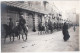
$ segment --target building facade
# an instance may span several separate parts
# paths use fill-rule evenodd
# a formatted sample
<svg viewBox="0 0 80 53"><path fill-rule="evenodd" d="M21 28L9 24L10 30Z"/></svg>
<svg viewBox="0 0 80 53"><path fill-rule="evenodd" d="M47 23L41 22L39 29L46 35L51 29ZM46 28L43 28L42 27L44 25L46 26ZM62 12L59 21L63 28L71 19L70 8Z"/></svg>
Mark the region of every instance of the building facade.
<svg viewBox="0 0 80 53"><path fill-rule="evenodd" d="M41 25L45 25L46 20L48 22L49 19L52 23L56 22L54 23L60 23L58 22L62 20L60 20L62 15L61 16L57 13L54 12L53 9L47 1L3 1L5 2L1 2L1 27L2 25L1 31L3 36L5 33L5 31L3 27L3 24L5 24L9 25L9 18L12 18L12 20L15 28L16 24L16 22L18 22L19 21L20 13L23 13L23 16L26 21L26 25L28 25L29 30L28 31L30 32L39 30L38 29L38 24L41 23L43 24Z"/></svg>
<svg viewBox="0 0 80 53"><path fill-rule="evenodd" d="M5 2L1 2L1 24L2 28L1 29L3 35L4 33L3 23L4 24L10 25L9 24L9 18L13 18L12 19L14 26L16 26L16 22L20 20L19 19L20 13L23 13L24 18L26 21L26 26L27 24L29 28L29 32L38 30L38 25L41 21L43 24L45 19L44 16L46 14L48 14L48 11L44 9L46 9L46 3L45 3L42 1L3 1Z"/></svg>

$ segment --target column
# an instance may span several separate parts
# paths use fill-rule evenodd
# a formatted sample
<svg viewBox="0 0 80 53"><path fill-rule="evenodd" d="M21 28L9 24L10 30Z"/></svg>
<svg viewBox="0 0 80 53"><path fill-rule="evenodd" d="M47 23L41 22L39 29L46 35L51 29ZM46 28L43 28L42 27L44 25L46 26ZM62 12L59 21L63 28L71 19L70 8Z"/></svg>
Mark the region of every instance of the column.
<svg viewBox="0 0 80 53"><path fill-rule="evenodd" d="M35 14L33 12L33 32L36 32L35 25Z"/></svg>
<svg viewBox="0 0 80 53"><path fill-rule="evenodd" d="M36 12L34 18L35 16L35 29L38 30L38 14Z"/></svg>

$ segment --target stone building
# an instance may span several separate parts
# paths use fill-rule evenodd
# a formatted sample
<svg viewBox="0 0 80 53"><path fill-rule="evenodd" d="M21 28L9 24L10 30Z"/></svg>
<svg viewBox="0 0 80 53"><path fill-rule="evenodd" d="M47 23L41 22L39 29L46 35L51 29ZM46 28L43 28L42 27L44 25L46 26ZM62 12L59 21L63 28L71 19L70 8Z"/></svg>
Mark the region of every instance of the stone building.
<svg viewBox="0 0 80 53"><path fill-rule="evenodd" d="M53 23L56 22L57 23L59 18L61 17L55 16L60 14L54 12L53 10L54 10L50 4L48 3L50 2L44 1L4 1L2 2L1 3L1 32L3 36L5 33L5 31L3 27L3 24L7 24L8 26L9 22L9 18L12 18L14 25L15 26L16 26L16 22L18 22L19 21L20 13L23 13L24 18L26 21L26 26L27 24L29 28L29 32L36 31L38 30L38 25L40 22L44 25L47 20L48 22L49 18ZM46 14L46 18L45 16Z"/></svg>
<svg viewBox="0 0 80 53"><path fill-rule="evenodd" d="M2 34L6 34L4 32L3 24L7 24L8 26L9 22L9 18L12 18L14 25L15 26L16 26L16 22L20 20L19 19L20 13L23 13L24 17L24 18L26 21L26 23L29 27L29 32L38 30L37 27L38 29L38 25L41 21L42 23L46 20L45 19L44 15L49 13L48 12L49 8L48 10L47 7L48 4L47 3L49 2L45 1L4 1L2 2L1 3L1 28L2 26L1 30Z"/></svg>

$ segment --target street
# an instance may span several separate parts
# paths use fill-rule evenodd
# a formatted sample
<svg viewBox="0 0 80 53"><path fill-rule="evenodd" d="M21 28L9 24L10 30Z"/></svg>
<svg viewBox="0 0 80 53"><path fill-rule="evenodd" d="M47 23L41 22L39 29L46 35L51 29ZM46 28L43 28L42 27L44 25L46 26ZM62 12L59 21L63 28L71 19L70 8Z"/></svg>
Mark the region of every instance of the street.
<svg viewBox="0 0 80 53"><path fill-rule="evenodd" d="M1 44L1 51L4 52L48 52L61 51L79 51L79 31L78 33L79 28L77 26L76 29L75 33L72 26L68 31L69 31L70 37L70 39L66 42L64 42L63 37L62 31L55 31L51 34L48 34L38 35L38 32L34 32L33 34L33 32L29 33L28 38L28 40L24 42L21 37L20 41L19 39L18 41L17 37L15 37L15 41L13 42L9 42L9 38L6 39L6 41L5 45L3 40L4 40L2 37Z"/></svg>

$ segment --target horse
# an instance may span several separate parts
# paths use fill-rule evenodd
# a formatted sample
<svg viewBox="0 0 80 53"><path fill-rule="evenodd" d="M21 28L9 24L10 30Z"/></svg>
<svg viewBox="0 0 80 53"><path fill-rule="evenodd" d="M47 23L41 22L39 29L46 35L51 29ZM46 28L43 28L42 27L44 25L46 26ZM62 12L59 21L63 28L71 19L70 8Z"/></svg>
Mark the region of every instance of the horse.
<svg viewBox="0 0 80 53"><path fill-rule="evenodd" d="M11 36L13 36L13 42L14 40L14 36L13 31L10 31L10 29L8 25L7 24L3 24L3 26L5 30L4 42L5 43L7 37L9 36L10 38L10 42L11 40Z"/></svg>
<svg viewBox="0 0 80 53"><path fill-rule="evenodd" d="M53 33L53 27L52 22L49 22L48 25L48 30L50 30L50 33Z"/></svg>
<svg viewBox="0 0 80 53"><path fill-rule="evenodd" d="M26 39L25 40L27 40L27 36L28 31L27 28L24 32L20 26L19 28L19 25L13 28L11 32L10 29L8 25L7 24L3 24L4 30L5 28L5 33L6 35L4 37L4 44L5 42L7 37L9 36L10 38L10 42L11 40L11 35L13 38L13 42L14 40L15 35L18 39L18 36L20 41L20 33L22 36L23 42L24 40L23 33L24 34L26 35Z"/></svg>
<svg viewBox="0 0 80 53"><path fill-rule="evenodd" d="M26 39L25 40L27 40L28 28L27 30L26 26L22 27L19 25L18 24L19 36L19 41L20 39L20 33L22 36L22 38L24 42L24 38L23 36L25 33Z"/></svg>
<svg viewBox="0 0 80 53"><path fill-rule="evenodd" d="M45 26L40 27L42 28L42 34L46 33L45 32Z"/></svg>
<svg viewBox="0 0 80 53"><path fill-rule="evenodd" d="M40 23L39 22L38 29L38 34L41 33L39 34L44 34L45 32L45 26L44 26Z"/></svg>
<svg viewBox="0 0 80 53"><path fill-rule="evenodd" d="M48 26L46 24L45 28L45 32L46 34L49 33Z"/></svg>

